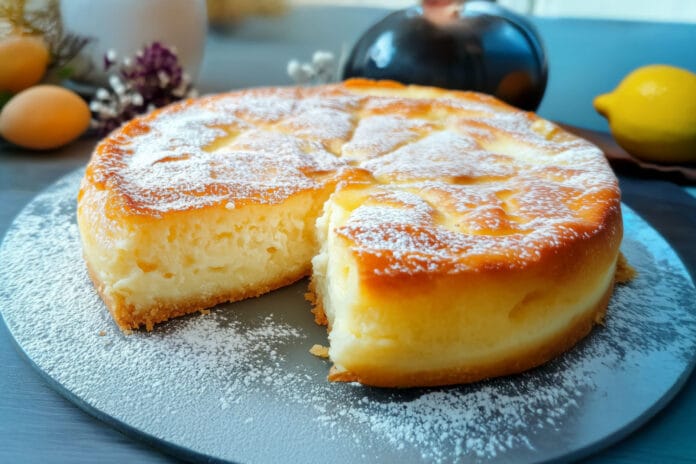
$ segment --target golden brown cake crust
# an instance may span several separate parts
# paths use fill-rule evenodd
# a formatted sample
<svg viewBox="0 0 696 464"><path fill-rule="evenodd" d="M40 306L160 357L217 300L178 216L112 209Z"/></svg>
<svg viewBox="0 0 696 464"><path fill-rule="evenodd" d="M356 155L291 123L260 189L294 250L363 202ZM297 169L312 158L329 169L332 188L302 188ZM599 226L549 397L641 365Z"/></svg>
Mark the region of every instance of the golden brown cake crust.
<svg viewBox="0 0 696 464"><path fill-rule="evenodd" d="M317 91L295 88L262 88L185 100L134 119L112 133L98 145L86 170L85 180L99 190L110 192L106 214L159 218L171 214L225 204L241 207L250 204L278 204L295 194L322 189L327 183L365 174L338 159L334 151L353 130L349 115L321 104L322 99L331 97L342 91L337 87ZM312 134L312 117L327 118L333 115L343 119ZM358 104L361 98L356 96L343 110ZM307 108L298 110L296 102L304 102Z"/></svg>
<svg viewBox="0 0 696 464"><path fill-rule="evenodd" d="M531 113L522 112L494 98L482 94L355 79L341 84L308 88L277 88L253 89L180 102L131 121L99 144L88 166L85 181L99 191L109 192L104 214L129 220L164 217L181 212L219 205L278 204L299 193L323 190L328 184L349 185L375 184L388 186L363 199L365 215L354 218L337 232L354 245L362 272L370 272L379 282L411 276L455 273L461 270L524 267L539 260L539 253L552 253L612 222L611 216L620 214L619 184L598 148ZM414 211L407 224L398 224L381 214L390 205ZM527 149L540 157L518 156ZM399 190L389 189L389 185L405 186Z"/></svg>

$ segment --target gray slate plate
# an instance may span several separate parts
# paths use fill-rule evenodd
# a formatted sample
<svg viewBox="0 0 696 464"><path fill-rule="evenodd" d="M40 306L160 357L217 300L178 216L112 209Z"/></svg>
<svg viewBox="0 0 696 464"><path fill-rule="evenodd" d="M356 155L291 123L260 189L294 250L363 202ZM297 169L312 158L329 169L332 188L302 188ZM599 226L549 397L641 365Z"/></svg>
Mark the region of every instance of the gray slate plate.
<svg viewBox="0 0 696 464"><path fill-rule="evenodd" d="M307 353L314 343L327 344L325 330L315 325L303 296L307 282L301 282L256 299L217 307L211 314L186 317L159 326L152 332L124 336L114 325L86 275L75 218L75 200L82 170L67 176L36 197L15 220L0 249L0 306L5 320L20 349L53 386L84 409L120 429L185 459L246 462L354 462L358 461L407 462L434 461L527 462L578 458L620 439L656 413L677 392L693 368L696 349L696 290L678 256L653 228L624 206L625 236L622 251L640 274L632 283L618 288L611 302L606 323L569 352L542 367L520 375L458 387L402 390L372 389L353 384L328 384L325 379L329 364Z"/></svg>

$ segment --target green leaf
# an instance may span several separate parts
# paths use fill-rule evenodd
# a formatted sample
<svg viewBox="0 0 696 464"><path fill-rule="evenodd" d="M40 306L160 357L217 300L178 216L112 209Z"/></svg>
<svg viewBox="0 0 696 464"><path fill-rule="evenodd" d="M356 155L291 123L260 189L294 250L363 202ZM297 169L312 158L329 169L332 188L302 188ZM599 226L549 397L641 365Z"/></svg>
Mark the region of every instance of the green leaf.
<svg viewBox="0 0 696 464"><path fill-rule="evenodd" d="M69 66L64 66L58 69L56 74L59 79L64 80L69 78L75 73L75 69L73 67Z"/></svg>
<svg viewBox="0 0 696 464"><path fill-rule="evenodd" d="M2 109L7 102L15 95L10 92L4 91L0 91L0 109Z"/></svg>

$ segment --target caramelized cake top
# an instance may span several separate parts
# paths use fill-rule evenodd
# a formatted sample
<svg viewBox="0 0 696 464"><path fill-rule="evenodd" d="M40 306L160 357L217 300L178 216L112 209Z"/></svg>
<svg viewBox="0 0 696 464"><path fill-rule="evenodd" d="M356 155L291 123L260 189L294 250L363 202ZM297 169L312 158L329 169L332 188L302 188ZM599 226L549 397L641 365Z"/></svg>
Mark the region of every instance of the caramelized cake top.
<svg viewBox="0 0 696 464"><path fill-rule="evenodd" d="M223 204L230 208L259 203L278 204L298 192L317 190L338 182L336 201L353 212L337 231L376 275L428 272L447 272L483 266L521 266L574 240L590 239L604 231L620 237L620 195L617 181L599 148L530 113L524 112L482 94L353 79L342 84L318 87L254 89L184 101L136 119L111 134L98 147L87 169L87 181L110 192L112 205L120 214L157 217L170 213Z"/></svg>

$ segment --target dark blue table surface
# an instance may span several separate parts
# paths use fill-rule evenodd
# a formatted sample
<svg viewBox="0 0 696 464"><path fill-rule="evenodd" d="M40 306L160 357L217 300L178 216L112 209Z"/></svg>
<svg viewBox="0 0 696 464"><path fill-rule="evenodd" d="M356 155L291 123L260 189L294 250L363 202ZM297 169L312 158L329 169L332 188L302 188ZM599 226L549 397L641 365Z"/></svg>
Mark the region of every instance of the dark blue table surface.
<svg viewBox="0 0 696 464"><path fill-rule="evenodd" d="M594 96L612 89L626 73L644 64L663 63L681 66L696 72L696 25L543 18L535 21L545 41L549 57L550 75L547 93L538 113L544 117L587 128L607 130L606 122L594 113L591 103ZM144 463L173 462L174 458L124 435L80 410L51 389L18 353L4 324L0 325L0 462L105 463L137 462ZM213 31L208 37L203 68L197 87L205 93L249 86L289 84L285 70L288 59L309 60L313 51L320 48L340 52L342 46L349 46L363 30L384 14L384 10L356 8L309 8L298 8L283 18L251 20L223 32ZM624 439L588 459L592 463L613 463L696 462L696 378L692 376L670 404L647 423ZM25 152L0 142L0 236L4 233L14 217L35 194L66 173L86 163L96 140L84 139L61 150L40 154ZM696 234L696 201L676 185L659 181L621 177L624 199L666 237L678 251L693 275L696 270L696 248L691 245Z"/></svg>

